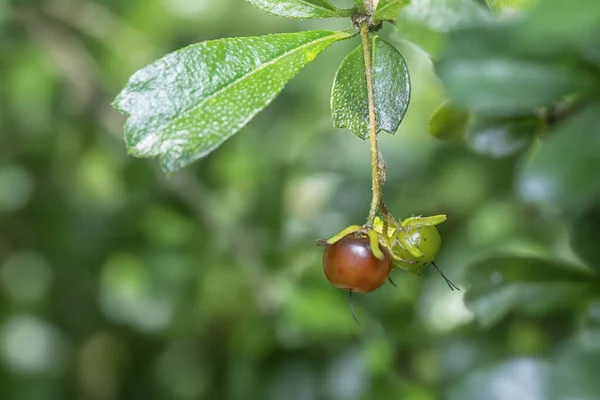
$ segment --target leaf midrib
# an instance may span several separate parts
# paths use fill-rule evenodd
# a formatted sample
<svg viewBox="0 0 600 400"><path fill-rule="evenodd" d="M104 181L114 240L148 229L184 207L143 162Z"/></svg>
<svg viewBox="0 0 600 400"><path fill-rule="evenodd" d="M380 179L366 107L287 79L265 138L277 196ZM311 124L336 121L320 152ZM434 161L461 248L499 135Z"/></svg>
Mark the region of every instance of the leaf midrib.
<svg viewBox="0 0 600 400"><path fill-rule="evenodd" d="M204 104L217 96L229 88L260 71L277 62L285 57L305 48L309 46L331 38L333 36L345 34L349 36L346 32L334 32L334 34L323 37L309 42L293 49L293 50L286 52L279 56L263 64L258 68L232 81L203 99L195 106L185 111L161 127L157 132L163 131L176 122L186 118L188 115L196 110Z"/></svg>

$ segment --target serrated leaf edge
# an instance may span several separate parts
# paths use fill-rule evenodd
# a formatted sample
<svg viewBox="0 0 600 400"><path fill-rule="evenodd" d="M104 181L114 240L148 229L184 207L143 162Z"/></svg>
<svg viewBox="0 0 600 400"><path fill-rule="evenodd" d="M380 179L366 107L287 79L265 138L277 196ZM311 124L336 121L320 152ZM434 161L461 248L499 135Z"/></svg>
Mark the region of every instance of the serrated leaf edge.
<svg viewBox="0 0 600 400"><path fill-rule="evenodd" d="M239 77L208 96L191 108L183 112L166 123L158 127L153 131L159 134L173 124L193 112L224 91L243 80L247 79L256 73L274 64L287 56L291 55L308 47L330 39L336 36L340 36L336 41L346 39L352 37L355 33L348 31L329 31L331 34L309 42L284 53L277 57L263 64L259 67L246 74ZM138 153L136 147L129 142L128 137L132 134L125 124L125 141L128 154L140 158L153 158L158 157L160 161L165 153L154 154L150 155ZM197 154L195 160L200 159L216 149L227 139L236 133L254 117L255 114L244 120L238 129L226 137L221 141L203 152ZM120 108L119 103L121 98L129 85L129 82L111 104L121 113L125 115L129 118L132 114ZM279 94L275 92L266 103L265 107ZM175 52L182 51L196 44L185 47ZM228 39L218 39L211 42L215 42ZM174 170L169 169L164 172L173 172ZM275 36L273 35L266 35L257 37ZM259 111L265 108L263 106ZM161 166L165 169L161 162Z"/></svg>
<svg viewBox="0 0 600 400"><path fill-rule="evenodd" d="M348 129L359 138L366 141L369 137L368 129L364 135L355 132L346 124L336 121L333 102L333 96L331 96L330 103L330 108L332 112L333 126L340 129ZM393 136L399 128L406 115L411 98L412 90L412 86L410 78L410 74L408 74L408 99L407 106L400 117L400 121L395 131L391 132L386 129L382 128L378 125L376 133L378 134L383 131ZM396 50L404 62L408 72L408 66L404 57L396 47L389 42L374 34L371 40L371 57L376 49L375 40L377 39L381 40L388 44ZM349 57L355 52L360 52L362 55L362 45L360 45L347 54L342 61L335 74L332 87L332 94L336 84L337 78L342 66L348 57Z"/></svg>

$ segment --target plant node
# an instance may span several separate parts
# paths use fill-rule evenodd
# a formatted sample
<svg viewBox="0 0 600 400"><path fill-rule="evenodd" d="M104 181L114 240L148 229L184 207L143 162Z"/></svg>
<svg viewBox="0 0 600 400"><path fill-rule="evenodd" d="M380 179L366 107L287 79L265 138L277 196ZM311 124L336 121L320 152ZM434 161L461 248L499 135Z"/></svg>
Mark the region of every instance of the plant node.
<svg viewBox="0 0 600 400"><path fill-rule="evenodd" d="M368 15L363 13L357 12L351 16L351 20L353 24L356 29L360 29L363 23L366 23L369 27L373 24L372 17Z"/></svg>
<svg viewBox="0 0 600 400"><path fill-rule="evenodd" d="M356 12L351 16L351 20L354 27L358 30L360 30L362 24L365 23L367 24L369 32L379 31L383 26L382 20L377 23L374 23L372 15L365 14L360 12Z"/></svg>

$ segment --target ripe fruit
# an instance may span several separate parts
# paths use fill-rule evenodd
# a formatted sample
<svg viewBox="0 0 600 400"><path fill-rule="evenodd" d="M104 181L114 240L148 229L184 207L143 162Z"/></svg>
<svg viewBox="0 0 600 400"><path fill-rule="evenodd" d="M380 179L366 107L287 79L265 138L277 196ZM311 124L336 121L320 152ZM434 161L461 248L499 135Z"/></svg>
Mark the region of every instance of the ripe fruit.
<svg viewBox="0 0 600 400"><path fill-rule="evenodd" d="M335 243L326 246L323 256L323 268L326 276L333 285L339 288L353 292L370 292L375 290L384 284L390 275L392 267L392 260L388 252L383 247L379 246L384 255L383 260L376 258L371 251L369 240L367 237L357 237L353 235L348 235Z"/></svg>

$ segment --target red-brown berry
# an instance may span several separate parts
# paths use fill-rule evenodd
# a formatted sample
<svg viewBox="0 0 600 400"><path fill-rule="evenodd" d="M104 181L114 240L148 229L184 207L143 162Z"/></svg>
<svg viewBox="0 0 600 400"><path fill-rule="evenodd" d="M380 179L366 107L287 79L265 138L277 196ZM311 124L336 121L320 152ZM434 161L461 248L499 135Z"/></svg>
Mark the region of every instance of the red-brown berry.
<svg viewBox="0 0 600 400"><path fill-rule="evenodd" d="M323 256L323 268L326 276L333 285L339 288L355 292L371 292L382 286L386 281L391 273L392 265L392 260L387 251L380 246L384 256L383 260L376 258L371 251L369 239L365 237L356 237L353 235L348 235L339 241L326 247Z"/></svg>

